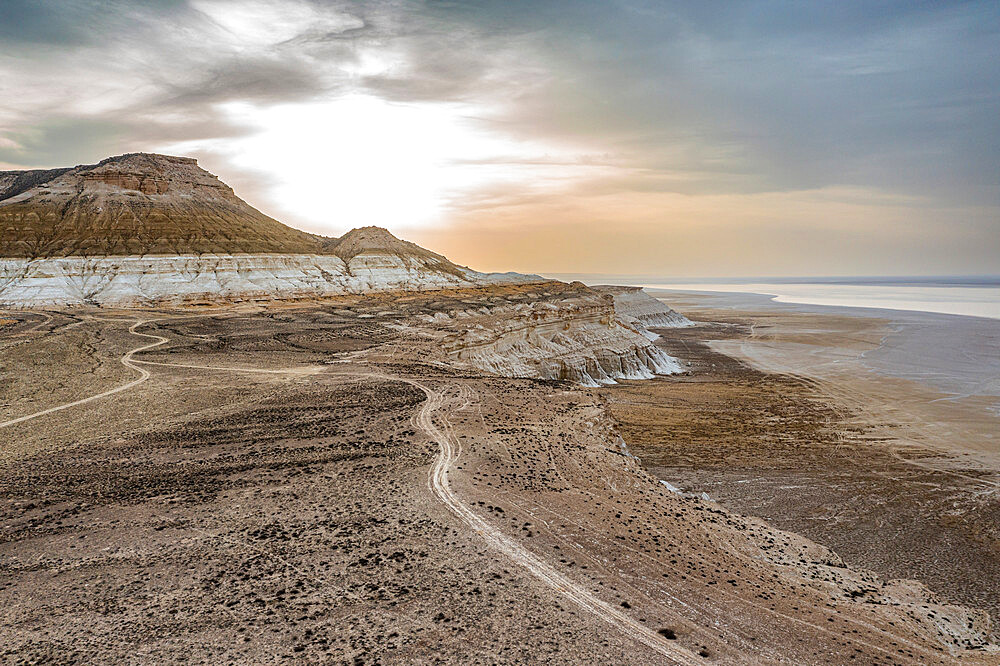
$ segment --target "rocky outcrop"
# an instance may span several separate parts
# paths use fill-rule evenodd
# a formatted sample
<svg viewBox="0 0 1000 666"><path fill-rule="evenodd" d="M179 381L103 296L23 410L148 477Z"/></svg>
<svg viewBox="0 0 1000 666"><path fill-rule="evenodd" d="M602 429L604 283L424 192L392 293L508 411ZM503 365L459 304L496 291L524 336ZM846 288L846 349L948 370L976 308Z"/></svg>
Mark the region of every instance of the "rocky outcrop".
<svg viewBox="0 0 1000 666"><path fill-rule="evenodd" d="M164 194L169 190L170 180L163 178L154 178L138 173L109 171L101 173L85 173L81 176L85 182L98 182L112 187L141 192L145 194Z"/></svg>
<svg viewBox="0 0 1000 666"><path fill-rule="evenodd" d="M424 315L422 323L409 329L416 335L434 340L434 345L442 351L449 365L469 368L501 376L567 380L588 386L610 385L625 379L649 379L658 374L669 374L682 371L679 364L632 327L619 320L612 299L580 284L549 283L521 299L506 298L494 303Z"/></svg>
<svg viewBox="0 0 1000 666"><path fill-rule="evenodd" d="M107 159L97 164L53 171L0 172L0 191L7 194L0 204L0 308L94 305L125 307L205 301L300 298L400 290L411 291L542 280L536 276L480 274L374 226L354 230L339 238L327 238L299 231L270 218L240 200L230 188L189 158L137 153Z"/></svg>
<svg viewBox="0 0 1000 666"><path fill-rule="evenodd" d="M641 287L600 285L593 288L598 291L612 296L616 313L622 322L634 328L641 334L651 341L656 339L660 336L648 329L655 328L676 328L692 326L692 322L647 293Z"/></svg>

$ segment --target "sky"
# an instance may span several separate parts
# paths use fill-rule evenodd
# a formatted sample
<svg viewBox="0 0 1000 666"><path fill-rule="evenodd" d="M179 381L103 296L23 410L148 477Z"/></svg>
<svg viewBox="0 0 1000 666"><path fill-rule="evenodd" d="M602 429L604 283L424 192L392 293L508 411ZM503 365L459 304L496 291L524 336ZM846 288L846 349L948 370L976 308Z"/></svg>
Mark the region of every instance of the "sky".
<svg viewBox="0 0 1000 666"><path fill-rule="evenodd" d="M195 156L254 206L289 225L335 237L354 227L375 224L480 270L689 276L1000 274L1000 3L867 0L798 1L506 0L492 2L376 0L0 0L0 170L88 164L124 152L148 151Z"/></svg>

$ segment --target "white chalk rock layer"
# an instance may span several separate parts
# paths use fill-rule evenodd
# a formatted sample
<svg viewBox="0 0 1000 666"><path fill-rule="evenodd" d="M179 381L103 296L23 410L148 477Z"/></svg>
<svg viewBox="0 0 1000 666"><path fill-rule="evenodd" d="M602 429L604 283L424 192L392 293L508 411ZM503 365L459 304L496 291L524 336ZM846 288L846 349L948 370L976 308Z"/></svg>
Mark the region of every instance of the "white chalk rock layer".
<svg viewBox="0 0 1000 666"><path fill-rule="evenodd" d="M634 328L651 342L660 336L648 329L655 328L679 328L693 326L693 322L650 295L639 287L615 286L596 286L595 289L603 293L609 294L613 297L616 314L622 322Z"/></svg>
<svg viewBox="0 0 1000 666"><path fill-rule="evenodd" d="M363 253L346 260L334 255L200 255L77 257L42 259L0 259L0 308L19 308L91 305L126 307L203 301L234 301L263 298L295 298L403 290L414 291L537 280L537 277L512 274L486 274L451 265L446 270L421 258L379 253Z"/></svg>
<svg viewBox="0 0 1000 666"><path fill-rule="evenodd" d="M489 308L442 313L428 318L424 329L438 339L452 362L501 376L567 380L593 387L613 384L625 379L650 379L657 375L681 372L680 364L653 344L633 327L620 321L611 300L590 292L573 299L514 305L505 304Z"/></svg>

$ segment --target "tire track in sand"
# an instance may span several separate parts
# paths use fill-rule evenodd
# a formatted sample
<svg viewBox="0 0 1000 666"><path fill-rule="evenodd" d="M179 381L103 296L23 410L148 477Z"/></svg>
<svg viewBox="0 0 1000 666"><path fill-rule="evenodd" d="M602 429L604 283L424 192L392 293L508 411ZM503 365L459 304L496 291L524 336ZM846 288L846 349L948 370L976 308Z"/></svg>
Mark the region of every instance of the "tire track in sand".
<svg viewBox="0 0 1000 666"><path fill-rule="evenodd" d="M49 414L92 402L130 389L144 382L151 376L150 372L138 365L139 361L133 361L132 356L139 352L148 350L168 342L168 338L157 335L137 332L136 328L156 320L142 320L134 322L129 328L127 332L137 336L156 339L156 341L133 349L125 353L119 360L125 366L140 373L140 377L128 383L82 399L47 409L0 423L0 429L5 428Z"/></svg>
<svg viewBox="0 0 1000 666"><path fill-rule="evenodd" d="M433 390L417 381L401 377L370 375L408 383L424 392L428 399L416 416L416 422L439 446L439 453L429 473L428 486L441 502L483 539L493 549L500 552L524 568L543 583L587 612L606 622L630 638L644 645L674 663L681 664L704 663L694 653L666 639L617 608L599 598L591 592L557 570L518 542L489 523L458 498L448 484L447 473L458 457L458 445L453 436L441 430L434 422L433 415L446 403L444 394Z"/></svg>

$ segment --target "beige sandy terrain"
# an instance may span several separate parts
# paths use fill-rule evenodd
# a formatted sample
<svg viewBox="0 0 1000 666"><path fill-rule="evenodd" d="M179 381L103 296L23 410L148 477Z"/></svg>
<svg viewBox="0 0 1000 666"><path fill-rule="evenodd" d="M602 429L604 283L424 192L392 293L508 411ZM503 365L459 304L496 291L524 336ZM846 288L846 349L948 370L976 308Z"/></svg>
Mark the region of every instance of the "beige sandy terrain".
<svg viewBox="0 0 1000 666"><path fill-rule="evenodd" d="M407 309L386 309L387 296L221 309L108 311L95 309L3 314L2 361L0 444L4 473L0 478L0 659L14 663L635 663L997 663L985 613L939 602L916 583L887 583L812 542L667 488L624 449L601 393L564 381L499 378L453 366L441 345L407 336L408 325L440 310L440 293L411 298Z"/></svg>

